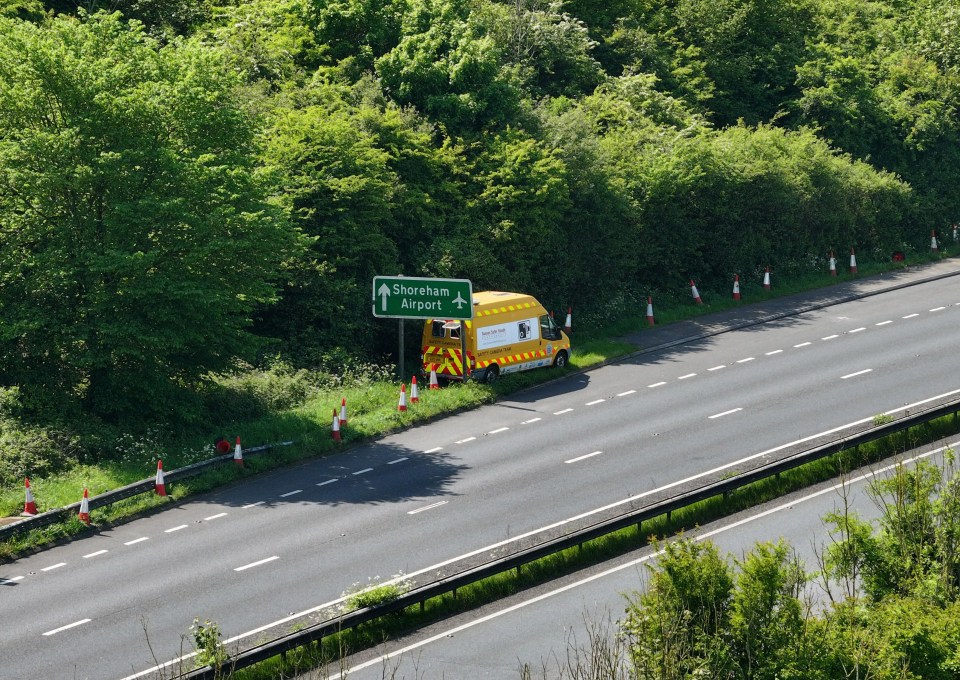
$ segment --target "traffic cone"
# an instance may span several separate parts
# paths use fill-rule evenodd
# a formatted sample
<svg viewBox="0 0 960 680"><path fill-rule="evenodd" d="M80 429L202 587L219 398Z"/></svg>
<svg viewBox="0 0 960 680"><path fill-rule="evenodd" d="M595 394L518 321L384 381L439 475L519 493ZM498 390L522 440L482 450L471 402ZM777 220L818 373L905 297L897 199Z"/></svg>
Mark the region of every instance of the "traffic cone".
<svg viewBox="0 0 960 680"><path fill-rule="evenodd" d="M24 516L32 516L37 514L36 504L30 486L29 478L25 478L25 500L24 509L21 514Z"/></svg>
<svg viewBox="0 0 960 680"><path fill-rule="evenodd" d="M857 274L857 266L855 253L854 248L851 248L850 261L850 272L853 274Z"/></svg>
<svg viewBox="0 0 960 680"><path fill-rule="evenodd" d="M157 470L155 482L155 491L158 496L166 496L167 494L165 488L162 464L162 460L158 460Z"/></svg>
<svg viewBox="0 0 960 680"><path fill-rule="evenodd" d="M646 312L646 316L649 326L654 326L655 322L652 301L652 296L648 296L648 299Z"/></svg>
<svg viewBox="0 0 960 680"><path fill-rule="evenodd" d="M404 382L401 385L401 390L398 405L398 411L407 411L407 401L406 388Z"/></svg>
<svg viewBox="0 0 960 680"><path fill-rule="evenodd" d="M418 389L416 376L413 376L411 383L411 392L410 399L411 403L419 403L419 398Z"/></svg>
<svg viewBox="0 0 960 680"><path fill-rule="evenodd" d="M571 334L572 311L572 307L568 307L568 310L565 321L564 330L567 334Z"/></svg>
<svg viewBox="0 0 960 680"><path fill-rule="evenodd" d="M831 276L837 276L837 270L836 259L834 251L830 251L829 264L829 272Z"/></svg>
<svg viewBox="0 0 960 680"><path fill-rule="evenodd" d="M439 384L436 372L436 365L431 363L431 369L429 381L429 389L433 390L436 389L441 389Z"/></svg>
<svg viewBox="0 0 960 680"><path fill-rule="evenodd" d="M243 467L244 465L242 453L241 440L240 436L237 435L234 450L234 454L233 459L236 465Z"/></svg>
<svg viewBox="0 0 960 680"><path fill-rule="evenodd" d="M739 280L739 275L735 274L733 285L732 295L734 300L739 301L741 300L741 296Z"/></svg>
<svg viewBox="0 0 960 680"><path fill-rule="evenodd" d="M339 422L341 427L346 426L347 422L347 414L346 401L344 396L341 404L339 418Z"/></svg>
<svg viewBox="0 0 960 680"><path fill-rule="evenodd" d="M696 286L694 281L691 278L690 283L692 296L696 304L703 304L702 300Z"/></svg>
<svg viewBox="0 0 960 680"><path fill-rule="evenodd" d="M337 410L333 408L332 427L332 439L336 442L341 442L342 440L340 428L340 420L337 414Z"/></svg>
<svg viewBox="0 0 960 680"><path fill-rule="evenodd" d="M763 286L765 290L771 290L771 283L770 268L771 267L767 266L764 275L763 282Z"/></svg>
<svg viewBox="0 0 960 680"><path fill-rule="evenodd" d="M932 252L938 252L938 245L936 235L936 231L931 229L931 243L930 247Z"/></svg>
<svg viewBox="0 0 960 680"><path fill-rule="evenodd" d="M88 525L91 523L89 509L88 496L88 492L87 488L84 488L83 494L78 515L79 520Z"/></svg>

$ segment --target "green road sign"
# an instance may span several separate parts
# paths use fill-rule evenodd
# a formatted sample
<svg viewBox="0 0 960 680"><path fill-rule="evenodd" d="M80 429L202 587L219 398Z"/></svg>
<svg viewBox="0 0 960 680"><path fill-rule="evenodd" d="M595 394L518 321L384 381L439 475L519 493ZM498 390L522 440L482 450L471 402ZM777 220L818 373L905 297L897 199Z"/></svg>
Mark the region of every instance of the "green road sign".
<svg viewBox="0 0 960 680"><path fill-rule="evenodd" d="M383 318L438 319L473 319L472 285L470 280L460 279L423 278L396 276L378 276L373 278L373 316Z"/></svg>

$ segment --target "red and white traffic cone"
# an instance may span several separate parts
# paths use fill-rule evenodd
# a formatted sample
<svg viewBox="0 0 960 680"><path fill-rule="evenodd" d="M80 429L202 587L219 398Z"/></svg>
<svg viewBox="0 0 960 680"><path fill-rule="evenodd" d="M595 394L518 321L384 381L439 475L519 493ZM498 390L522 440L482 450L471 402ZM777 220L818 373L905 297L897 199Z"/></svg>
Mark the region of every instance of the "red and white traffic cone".
<svg viewBox="0 0 960 680"><path fill-rule="evenodd" d="M571 334L572 322L572 307L568 307L568 311L566 317L564 326L564 330L567 334Z"/></svg>
<svg viewBox="0 0 960 680"><path fill-rule="evenodd" d="M37 509L34 497L33 496L30 485L29 478L25 478L25 500L24 509L21 514L24 516L32 516L37 514Z"/></svg>
<svg viewBox="0 0 960 680"><path fill-rule="evenodd" d="M741 296L739 280L739 275L735 274L733 285L732 295L734 300L739 301L741 300Z"/></svg>
<svg viewBox="0 0 960 680"><path fill-rule="evenodd" d="M648 296L648 299L646 312L646 316L649 326L654 326L655 324L654 314L652 302L652 296Z"/></svg>
<svg viewBox="0 0 960 680"><path fill-rule="evenodd" d="M398 405L398 411L407 411L407 397L405 383L401 383L401 390Z"/></svg>
<svg viewBox="0 0 960 680"><path fill-rule="evenodd" d="M691 293L694 300L696 304L703 304L702 300L696 286L694 281L690 280Z"/></svg>
<svg viewBox="0 0 960 680"><path fill-rule="evenodd" d="M410 399L411 403L419 403L419 396L416 376L413 376L411 382L411 390Z"/></svg>
<svg viewBox="0 0 960 680"><path fill-rule="evenodd" d="M78 514L78 519L88 525L91 523L90 517L88 497L88 492L87 488L84 488L83 495Z"/></svg>
<svg viewBox="0 0 960 680"><path fill-rule="evenodd" d="M165 486L162 465L162 460L158 460L155 484L155 493L160 496L167 496Z"/></svg>
<svg viewBox="0 0 960 680"><path fill-rule="evenodd" d="M936 236L936 231L931 229L931 243L930 247L932 252L938 252L938 244Z"/></svg>
<svg viewBox="0 0 960 680"><path fill-rule="evenodd" d="M834 251L830 251L829 262L829 272L831 276L837 276L837 268L836 259Z"/></svg>
<svg viewBox="0 0 960 680"><path fill-rule="evenodd" d="M342 427L346 426L347 422L347 410L345 396L342 400L340 409L339 418L340 426Z"/></svg>
<svg viewBox="0 0 960 680"><path fill-rule="evenodd" d="M243 467L244 465L242 453L241 440L240 436L237 436L235 443L233 460L236 465Z"/></svg>
<svg viewBox="0 0 960 680"><path fill-rule="evenodd" d="M851 248L850 261L850 272L853 274L857 274L857 266L855 253L854 248Z"/></svg>
<svg viewBox="0 0 960 680"><path fill-rule="evenodd" d="M342 440L340 426L341 424L336 409L333 409L332 423L332 427L331 431L332 435L332 439L336 442L341 442Z"/></svg>
<svg viewBox="0 0 960 680"><path fill-rule="evenodd" d="M440 387L437 376L435 364L431 364L431 369L429 381L429 389L433 390L435 389L439 389Z"/></svg>
<svg viewBox="0 0 960 680"><path fill-rule="evenodd" d="M767 266L764 274L763 281L763 288L768 291L771 290L771 281L770 268L771 267Z"/></svg>

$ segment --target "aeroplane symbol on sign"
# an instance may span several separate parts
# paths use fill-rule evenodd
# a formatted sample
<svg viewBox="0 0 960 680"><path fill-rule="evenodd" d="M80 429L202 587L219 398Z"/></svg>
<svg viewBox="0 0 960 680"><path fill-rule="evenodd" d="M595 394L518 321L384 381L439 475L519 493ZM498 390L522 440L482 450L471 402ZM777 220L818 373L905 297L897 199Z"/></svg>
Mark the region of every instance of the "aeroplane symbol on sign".
<svg viewBox="0 0 960 680"><path fill-rule="evenodd" d="M458 291L457 297L451 303L456 304L458 309L462 309L462 305L467 304L467 301L463 299L460 293Z"/></svg>

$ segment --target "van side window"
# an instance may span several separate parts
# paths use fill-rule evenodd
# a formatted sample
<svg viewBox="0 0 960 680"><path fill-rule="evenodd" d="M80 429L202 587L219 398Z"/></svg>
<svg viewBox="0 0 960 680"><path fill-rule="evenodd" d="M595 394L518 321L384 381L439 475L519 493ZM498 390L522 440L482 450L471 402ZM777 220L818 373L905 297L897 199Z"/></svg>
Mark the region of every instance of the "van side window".
<svg viewBox="0 0 960 680"><path fill-rule="evenodd" d="M445 337L444 321L440 321L434 320L432 323L432 337L437 338L441 338Z"/></svg>
<svg viewBox="0 0 960 680"><path fill-rule="evenodd" d="M549 315L543 315L540 317L541 337L546 340L560 340L562 336L559 327Z"/></svg>

